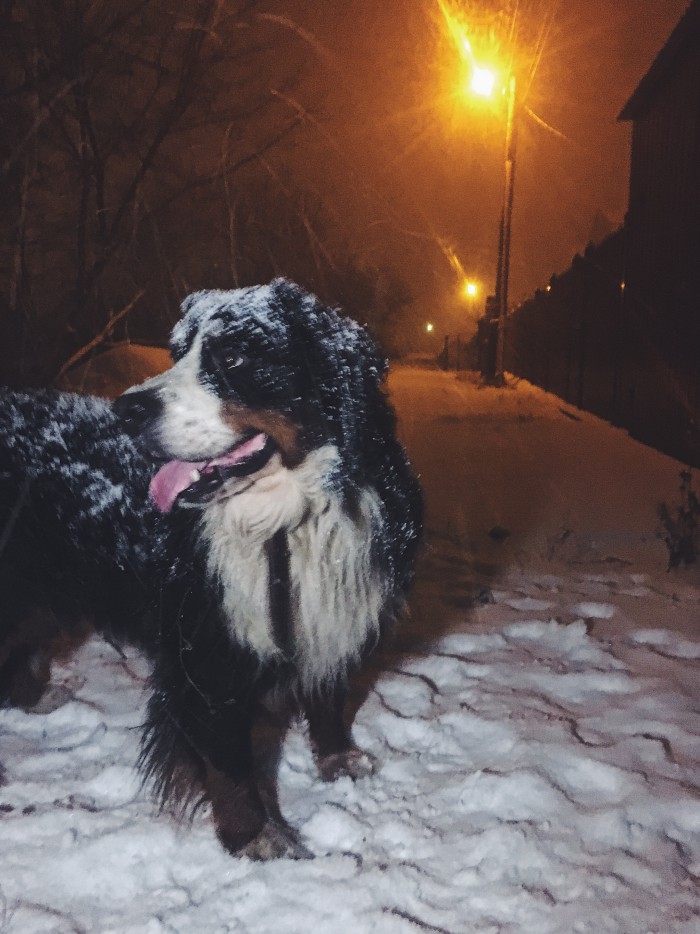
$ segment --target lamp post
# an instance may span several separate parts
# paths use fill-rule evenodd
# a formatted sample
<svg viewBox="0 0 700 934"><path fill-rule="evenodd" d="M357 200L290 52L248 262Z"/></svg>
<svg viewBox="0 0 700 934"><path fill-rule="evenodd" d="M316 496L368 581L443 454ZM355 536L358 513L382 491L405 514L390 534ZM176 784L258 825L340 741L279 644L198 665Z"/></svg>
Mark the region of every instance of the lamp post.
<svg viewBox="0 0 700 934"><path fill-rule="evenodd" d="M508 69L508 77L505 86L498 80L499 67L486 67L472 48L463 17L454 9L450 0L437 0L445 21L448 32L455 44L468 70L468 79L465 86L468 94L492 99L497 89L502 89L506 102L505 156L503 196L500 217L498 254L495 295L486 299L486 314L479 324L482 365L482 374L488 381L502 384L504 379L506 324L507 319L510 260L511 232L517 141L516 79L512 61Z"/></svg>
<svg viewBox="0 0 700 934"><path fill-rule="evenodd" d="M510 261L511 229L517 145L517 126L515 116L516 83L515 74L510 74L507 89L507 108L505 142L505 163L503 199L499 231L499 242L496 284L496 301L498 312L495 363L495 372L490 374L496 383L502 384L504 380L505 358L505 342L508 307L508 296Z"/></svg>
<svg viewBox="0 0 700 934"><path fill-rule="evenodd" d="M481 374L489 381L501 385L504 380L505 346L509 283L511 232L517 145L516 94L516 75L511 71L503 91L506 98L506 115L504 161L504 183L500 217L495 296L490 306L492 310L485 322L485 333L489 348L484 356L485 363ZM469 91L478 96L492 98L497 85L497 77L495 72L472 61ZM494 313L496 321L495 330L493 326Z"/></svg>

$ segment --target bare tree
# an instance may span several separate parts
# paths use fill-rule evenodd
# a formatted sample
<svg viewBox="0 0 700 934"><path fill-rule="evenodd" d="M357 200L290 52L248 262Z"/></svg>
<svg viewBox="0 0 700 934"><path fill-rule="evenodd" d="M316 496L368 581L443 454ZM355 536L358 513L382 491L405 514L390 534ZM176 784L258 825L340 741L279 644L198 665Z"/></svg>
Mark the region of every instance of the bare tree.
<svg viewBox="0 0 700 934"><path fill-rule="evenodd" d="M0 382L46 381L75 350L102 334L109 320L143 293L134 313L164 315L170 293L191 276L196 249L209 260L220 238L194 240L193 231L216 228L223 183L242 165L283 138L298 121L270 90L293 80L296 62L273 57L264 33L251 27L254 0L55 0L4 0L0 5L0 54L9 77L0 96L0 118L8 130L0 149L0 194L7 209L0 228ZM221 159L222 138L229 140L225 159ZM187 226L188 233L183 242L177 235Z"/></svg>

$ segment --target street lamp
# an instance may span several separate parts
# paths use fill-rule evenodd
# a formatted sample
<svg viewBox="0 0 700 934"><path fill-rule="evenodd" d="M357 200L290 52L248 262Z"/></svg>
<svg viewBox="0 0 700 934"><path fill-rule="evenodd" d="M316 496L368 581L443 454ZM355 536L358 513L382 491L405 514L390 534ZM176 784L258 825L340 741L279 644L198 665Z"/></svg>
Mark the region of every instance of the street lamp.
<svg viewBox="0 0 700 934"><path fill-rule="evenodd" d="M479 285L475 280L469 279L465 279L462 288L462 295L467 304L470 318L475 318L475 313L476 303L480 290Z"/></svg>
<svg viewBox="0 0 700 934"><path fill-rule="evenodd" d="M469 40L463 19L452 10L448 0L437 0L447 28L468 69L468 79L465 85L466 92L480 97L493 98L497 89L501 88L506 101L504 183L499 228L499 238L495 296L493 302L487 301L487 311L484 328L488 340L486 362L482 369L483 375L491 381L502 384L504 379L505 338L508 303L511 233L517 141L516 112L516 79L511 65L506 83L499 81L498 70L486 66L475 53ZM491 322L496 318L495 335Z"/></svg>
<svg viewBox="0 0 700 934"><path fill-rule="evenodd" d="M493 93L496 81L496 77L494 71L488 68L473 65L471 79L469 85L471 92L479 96L487 97L491 97Z"/></svg>
<svg viewBox="0 0 700 934"><path fill-rule="evenodd" d="M507 111L505 141L505 166L503 199L499 232L499 244L496 289L496 299L498 310L497 338L494 380L500 384L504 381L505 334L508 310L508 296L510 261L511 230L517 145L517 126L515 118L516 84L515 74L510 74L507 89Z"/></svg>
<svg viewBox="0 0 700 934"><path fill-rule="evenodd" d="M483 376L500 385L504 380L505 338L508 304L511 234L517 143L516 102L516 78L512 72L503 91L506 98L505 155L504 160L504 185L499 227L499 238L494 306L497 317L495 353L491 352L487 354L488 363ZM496 72L473 63L471 80L469 86L472 92L481 96L491 97L497 85Z"/></svg>

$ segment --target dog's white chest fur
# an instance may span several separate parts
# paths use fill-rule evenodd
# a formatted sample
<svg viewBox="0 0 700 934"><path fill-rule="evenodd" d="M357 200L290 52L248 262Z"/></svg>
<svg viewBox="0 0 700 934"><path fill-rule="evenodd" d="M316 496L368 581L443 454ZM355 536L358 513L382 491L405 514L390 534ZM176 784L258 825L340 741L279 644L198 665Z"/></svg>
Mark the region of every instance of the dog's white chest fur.
<svg viewBox="0 0 700 934"><path fill-rule="evenodd" d="M379 497L370 489L362 493L353 516L348 516L339 499L322 482L338 456L334 447L327 446L309 454L300 466L291 471L283 467L234 496L209 507L203 521L203 533L210 544L208 571L222 585L224 608L233 638L255 652L262 659L279 656L270 611L270 580L266 543L281 527L288 531L293 660L303 686L311 689L330 679L344 675L367 641L378 633L381 610L386 596L379 576L373 568L371 549L382 517Z"/></svg>

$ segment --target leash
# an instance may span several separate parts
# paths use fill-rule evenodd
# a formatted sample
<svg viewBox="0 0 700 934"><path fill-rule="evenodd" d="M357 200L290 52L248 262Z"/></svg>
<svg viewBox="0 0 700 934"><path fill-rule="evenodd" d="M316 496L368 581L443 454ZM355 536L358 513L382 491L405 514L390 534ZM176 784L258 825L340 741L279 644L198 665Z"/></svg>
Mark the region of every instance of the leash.
<svg viewBox="0 0 700 934"><path fill-rule="evenodd" d="M269 570L270 606L273 640L286 659L292 659L294 638L291 609L290 572L290 551L286 529L279 529L266 544Z"/></svg>

